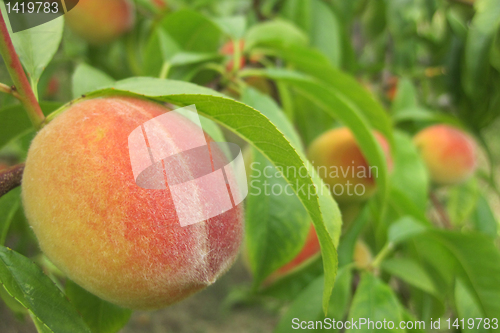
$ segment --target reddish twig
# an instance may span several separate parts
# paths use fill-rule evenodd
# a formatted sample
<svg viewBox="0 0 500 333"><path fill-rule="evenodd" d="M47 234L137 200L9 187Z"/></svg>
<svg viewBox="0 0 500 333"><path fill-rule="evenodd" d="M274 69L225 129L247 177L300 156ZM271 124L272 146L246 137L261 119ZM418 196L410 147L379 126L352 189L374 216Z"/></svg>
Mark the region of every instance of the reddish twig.
<svg viewBox="0 0 500 333"><path fill-rule="evenodd" d="M31 121L36 128L39 129L45 118L43 113L23 69L22 65L16 52L11 39L4 19L2 15L0 15L0 53L3 58L14 85L11 89L17 92L21 102L26 110Z"/></svg>
<svg viewBox="0 0 500 333"><path fill-rule="evenodd" d="M24 172L25 164L20 164L15 166L14 166L4 170L0 171L0 197L1 197L13 189L21 185L23 173Z"/></svg>

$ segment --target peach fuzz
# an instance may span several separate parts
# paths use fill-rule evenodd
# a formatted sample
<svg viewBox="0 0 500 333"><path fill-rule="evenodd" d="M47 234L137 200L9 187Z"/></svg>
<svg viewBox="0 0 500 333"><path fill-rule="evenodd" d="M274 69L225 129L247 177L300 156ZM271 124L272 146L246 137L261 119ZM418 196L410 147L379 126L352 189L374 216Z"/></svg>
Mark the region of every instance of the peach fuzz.
<svg viewBox="0 0 500 333"><path fill-rule="evenodd" d="M169 111L165 106L154 102L130 97L104 97L96 99L85 100L71 106L38 133L29 149L22 187L22 199L28 220L36 235L42 250L53 263L71 279L92 293L115 304L132 309L157 309L179 301L211 284L231 266L238 253L243 231L243 213L241 204L218 216L186 227L180 226L171 194L168 190L146 190L135 184L128 148L128 135L136 128L145 122ZM183 140L189 140L196 125L179 115L177 121ZM189 171L196 166L188 164L184 167Z"/></svg>
<svg viewBox="0 0 500 333"><path fill-rule="evenodd" d="M317 170L319 175L330 188L335 199L340 203L344 204L364 201L371 197L376 191L376 178L378 174L378 169L370 167L357 143L353 134L348 128L343 127L328 131L313 141L308 150L308 156ZM374 134L376 138L381 145L386 157L390 169L392 165L392 160L390 156L390 148L388 143L384 137L376 131Z"/></svg>
<svg viewBox="0 0 500 333"><path fill-rule="evenodd" d="M464 132L456 128L446 125L441 124L428 127L419 132L414 138L414 142L422 157L428 169L430 177L436 184L445 185L457 184L463 182L472 176L477 166L476 153L476 145L474 139Z"/></svg>
<svg viewBox="0 0 500 333"><path fill-rule="evenodd" d="M132 28L135 21L135 8L133 4L130 0L80 0L76 6L65 15L66 22L73 32L91 44L100 45L113 41Z"/></svg>

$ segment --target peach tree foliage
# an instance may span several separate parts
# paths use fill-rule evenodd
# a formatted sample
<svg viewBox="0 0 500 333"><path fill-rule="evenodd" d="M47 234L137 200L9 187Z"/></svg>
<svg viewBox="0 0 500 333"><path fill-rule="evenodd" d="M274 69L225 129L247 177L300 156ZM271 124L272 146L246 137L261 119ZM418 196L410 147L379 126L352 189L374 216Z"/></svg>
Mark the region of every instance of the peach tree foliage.
<svg viewBox="0 0 500 333"><path fill-rule="evenodd" d="M228 134L249 145L254 160L274 171L269 183L292 188L294 195L249 196L245 204L245 252L253 280L250 285L234 286L230 302L243 303L272 298L282 306L289 305L276 326L276 332L289 332L293 318L304 320L367 318L374 320L428 320L445 316L464 318L500 318L500 253L498 249L498 223L488 201L499 193L495 180L495 158L486 135L500 108L500 6L495 0L477 0L473 6L435 1L433 7L394 1L262 1L260 10L220 6L216 0L199 7L177 6L158 7L147 0L138 0L136 22L129 32L105 46L90 46L58 20L52 21L49 33L37 27L11 37L15 47L46 123L51 121L78 101L115 95L145 98L179 107L194 104L202 117L203 128L217 141L225 141ZM18 188L0 197L0 298L16 314L30 317L40 332L118 332L128 321L132 312L98 298L64 276L44 255L31 249L37 244L27 225ZM321 134L337 126L349 127L369 165L378 168L376 195L356 207L353 214L337 204L328 191L306 191L325 186L306 157L308 146ZM482 170L464 183L437 190L411 137L430 124L450 124L470 132L488 157L491 174ZM36 112L26 114L10 87L12 80L2 73L0 79L7 87L0 97L0 158L7 156L15 163L23 162L37 129ZM305 244L312 221L321 246L321 256L271 283L266 283L274 272L294 259ZM361 238L374 255L368 266L359 268L353 263L354 249ZM394 99L388 99L381 69L400 77ZM54 75L64 82L56 98L45 96L45 89ZM391 171L375 132L381 133L390 143L393 166ZM353 23L361 28L363 49L355 50L351 37ZM252 77L271 84L268 92L250 82ZM220 47L233 40L232 54L221 54ZM308 170L305 174L279 173L289 168ZM385 53L389 35L393 41L390 57ZM421 15L398 16L398 12L416 13ZM238 68L241 56L245 58L244 68ZM426 57L425 67L419 56Z"/></svg>

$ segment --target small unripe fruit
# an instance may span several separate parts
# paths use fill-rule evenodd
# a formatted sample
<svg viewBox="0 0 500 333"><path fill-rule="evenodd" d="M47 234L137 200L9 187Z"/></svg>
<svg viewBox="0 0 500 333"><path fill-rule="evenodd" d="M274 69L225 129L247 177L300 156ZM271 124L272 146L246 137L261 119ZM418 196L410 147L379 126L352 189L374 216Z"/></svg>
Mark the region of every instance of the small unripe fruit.
<svg viewBox="0 0 500 333"><path fill-rule="evenodd" d="M308 152L308 157L313 163L317 170L319 175L330 188L333 195L339 203L346 203L361 202L366 200L374 194L376 190L376 181L375 179L378 175L378 169L370 166L369 165L357 143L353 134L348 128L343 127L331 130L325 133L311 143ZM374 134L382 147L385 154L390 169L392 162L390 155L390 148L385 138L376 131Z"/></svg>
<svg viewBox="0 0 500 333"><path fill-rule="evenodd" d="M234 43L232 40L224 44L220 50L220 53L224 55L232 56L234 53ZM244 49L245 43L245 42L242 38L239 42L238 47L239 45L239 50L240 54L242 54Z"/></svg>
<svg viewBox="0 0 500 333"><path fill-rule="evenodd" d="M368 268L371 264L373 260L373 257L371 252L369 248L362 240L358 240L355 245L355 247L353 255L353 260L356 267L356 268L360 269L364 269Z"/></svg>
<svg viewBox="0 0 500 333"><path fill-rule="evenodd" d="M72 106L42 129L34 139L28 153L22 186L22 196L26 215L43 251L54 264L74 281L97 296L121 306L136 309L154 309L166 306L181 300L211 284L229 268L237 256L243 233L243 213L241 204L222 214L199 223L181 228L170 190L149 190L136 185L129 154L128 139L131 132L146 122L169 111L165 106L154 102L130 97L107 97L79 102ZM165 141L165 149L175 149L177 144L191 140L199 128L185 117L178 115L171 120L178 130L174 133L163 131L172 141ZM182 170L194 174L198 157L191 157L190 163L184 162ZM186 202L185 205L197 205L197 202ZM212 146L211 156L217 153ZM206 134L207 142L213 141ZM165 162L165 170L170 166Z"/></svg>
<svg viewBox="0 0 500 333"><path fill-rule="evenodd" d="M414 138L414 142L418 149L426 165L430 175L431 180L440 185L449 185L461 183L471 177L475 170L477 165L476 156L476 145L474 139L463 131L448 125L435 125L426 128L418 133Z"/></svg>
<svg viewBox="0 0 500 333"><path fill-rule="evenodd" d="M80 0L76 6L65 15L66 22L71 29L76 34L91 44L100 45L113 41L132 28L135 20L134 4L129 0Z"/></svg>

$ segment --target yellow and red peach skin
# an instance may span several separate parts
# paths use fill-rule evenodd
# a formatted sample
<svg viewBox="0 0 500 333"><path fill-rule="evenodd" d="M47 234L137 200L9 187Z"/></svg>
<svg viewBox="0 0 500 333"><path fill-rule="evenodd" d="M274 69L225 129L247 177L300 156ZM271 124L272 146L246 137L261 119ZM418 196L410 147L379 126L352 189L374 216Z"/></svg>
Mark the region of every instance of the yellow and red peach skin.
<svg viewBox="0 0 500 333"><path fill-rule="evenodd" d="M67 24L73 32L91 44L100 45L113 41L132 28L135 21L135 8L133 4L130 0L80 0L76 6L65 15L65 20Z"/></svg>
<svg viewBox="0 0 500 333"><path fill-rule="evenodd" d="M357 143L353 134L346 126L328 131L312 142L308 150L308 156L317 170L319 175L330 188L335 199L340 203L344 203L363 202L372 196L376 189L376 178L378 174L378 170L369 165ZM392 168L392 160L390 156L390 148L388 142L379 132L373 133L384 151L389 168Z"/></svg>
<svg viewBox="0 0 500 333"><path fill-rule="evenodd" d="M475 170L477 165L476 154L476 145L474 140L471 136L456 128L446 125L432 125L426 128L421 131L414 137L414 141L429 172L430 177L436 184L445 185L449 185L461 183L471 177Z"/></svg>
<svg viewBox="0 0 500 333"><path fill-rule="evenodd" d="M147 190L135 185L128 149L128 136L132 130L147 121L168 111L164 106L150 101L126 97L108 97L82 101L72 106L40 131L29 149L22 187L22 196L26 215L43 251L53 263L74 281L97 296L121 306L134 309L157 309L179 301L211 284L231 266L237 256L243 233L243 214L241 205L206 221L185 227L180 226L170 192L166 190ZM183 131L188 141L192 128L182 121Z"/></svg>

